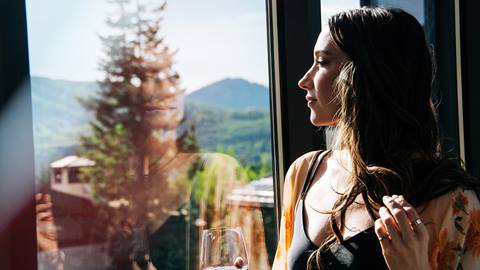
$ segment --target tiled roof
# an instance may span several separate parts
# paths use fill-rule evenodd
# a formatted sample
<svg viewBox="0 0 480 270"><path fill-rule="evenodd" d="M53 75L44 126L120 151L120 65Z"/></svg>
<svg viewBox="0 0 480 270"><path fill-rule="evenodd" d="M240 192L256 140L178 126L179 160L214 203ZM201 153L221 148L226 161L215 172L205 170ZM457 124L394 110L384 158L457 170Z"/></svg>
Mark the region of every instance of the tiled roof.
<svg viewBox="0 0 480 270"><path fill-rule="evenodd" d="M67 156L63 158L53 162L50 165L51 168L56 168L75 167L79 167L94 166L95 162L86 158L75 156Z"/></svg>
<svg viewBox="0 0 480 270"><path fill-rule="evenodd" d="M227 196L227 204L246 206L255 207L267 207L274 208L274 201L273 180L272 176L268 177L253 181L243 187L235 189Z"/></svg>

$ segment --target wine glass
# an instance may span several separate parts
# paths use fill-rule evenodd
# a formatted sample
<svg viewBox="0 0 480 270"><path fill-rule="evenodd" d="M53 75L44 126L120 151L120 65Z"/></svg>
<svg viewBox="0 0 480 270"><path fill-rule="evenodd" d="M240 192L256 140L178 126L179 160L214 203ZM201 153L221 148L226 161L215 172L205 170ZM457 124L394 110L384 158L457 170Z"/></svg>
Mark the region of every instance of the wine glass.
<svg viewBox="0 0 480 270"><path fill-rule="evenodd" d="M203 230L200 269L203 270L248 270L248 261L244 239L240 228L236 227L237 228L220 228Z"/></svg>

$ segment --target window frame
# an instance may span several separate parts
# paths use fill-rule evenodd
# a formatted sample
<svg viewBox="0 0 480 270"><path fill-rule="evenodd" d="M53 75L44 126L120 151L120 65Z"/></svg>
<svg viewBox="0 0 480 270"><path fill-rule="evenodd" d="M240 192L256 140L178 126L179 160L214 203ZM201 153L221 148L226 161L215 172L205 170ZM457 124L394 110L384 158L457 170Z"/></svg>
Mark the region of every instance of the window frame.
<svg viewBox="0 0 480 270"><path fill-rule="evenodd" d="M465 138L465 161L467 171L476 177L480 179L480 141L477 139L480 138L480 126L478 123L478 117L480 114L480 93L478 90L480 87L480 66L477 64L480 63L480 37L478 34L478 10L480 10L480 2L472 0L455 0L455 4L458 5L459 27L458 30L460 31L458 43L460 43L461 68L460 72L462 77L461 85L462 87L464 132Z"/></svg>
<svg viewBox="0 0 480 270"><path fill-rule="evenodd" d="M272 169L274 181L274 188L277 234L279 229L282 206L284 178L290 164L297 158L306 152L325 148L325 136L320 130L309 123L309 110L306 105L304 91L297 86L298 81L312 63L312 51L321 28L320 11L320 0L299 1L279 0L266 0L267 10L267 29L269 52L269 74L273 164ZM300 122L299 119L306 119Z"/></svg>
<svg viewBox="0 0 480 270"><path fill-rule="evenodd" d="M0 208L0 260L2 264L2 269L37 269L37 249L35 215L35 202L34 198L35 190L33 150L33 142L32 113L30 89L27 41L26 14L25 1L7 1L2 5L0 21L0 153L2 153L0 168L0 206L6 206ZM23 199L22 204L12 208L12 203L19 201L16 193L20 188L29 199ZM12 170L18 168L21 163L22 172Z"/></svg>

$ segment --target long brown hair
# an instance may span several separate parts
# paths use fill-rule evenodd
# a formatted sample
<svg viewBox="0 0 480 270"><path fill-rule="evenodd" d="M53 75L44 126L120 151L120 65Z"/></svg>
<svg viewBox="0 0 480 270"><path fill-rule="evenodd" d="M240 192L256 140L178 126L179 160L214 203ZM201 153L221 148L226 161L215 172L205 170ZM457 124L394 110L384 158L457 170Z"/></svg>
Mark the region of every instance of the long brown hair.
<svg viewBox="0 0 480 270"><path fill-rule="evenodd" d="M464 172L458 161L447 158L442 152L436 116L436 110L431 98L434 67L422 27L413 16L399 9L369 8L360 8L339 13L330 18L328 24L331 35L336 45L348 56L336 79L334 89L340 108L336 116L338 120L337 147L348 151L352 160L352 168L349 188L345 193L341 193L330 214L330 224L333 233L308 260L309 270L315 262L320 268L320 254L335 243L341 243L343 239L341 232L344 227L347 208L361 195L367 210L372 219L376 219L383 195L402 194L414 207L461 186L478 191L478 183Z"/></svg>

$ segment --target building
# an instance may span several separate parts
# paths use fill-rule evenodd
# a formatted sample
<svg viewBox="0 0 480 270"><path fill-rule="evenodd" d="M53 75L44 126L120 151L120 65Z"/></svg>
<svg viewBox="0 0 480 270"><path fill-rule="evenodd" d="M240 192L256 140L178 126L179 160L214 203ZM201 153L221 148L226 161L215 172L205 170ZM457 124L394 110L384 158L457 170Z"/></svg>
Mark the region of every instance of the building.
<svg viewBox="0 0 480 270"><path fill-rule="evenodd" d="M94 161L82 157L74 156L67 156L63 158L53 162L50 165L50 186L52 190L62 193L70 195L87 199L92 199L92 194L90 184L81 182L78 176L80 168L85 167L90 167L95 165Z"/></svg>

